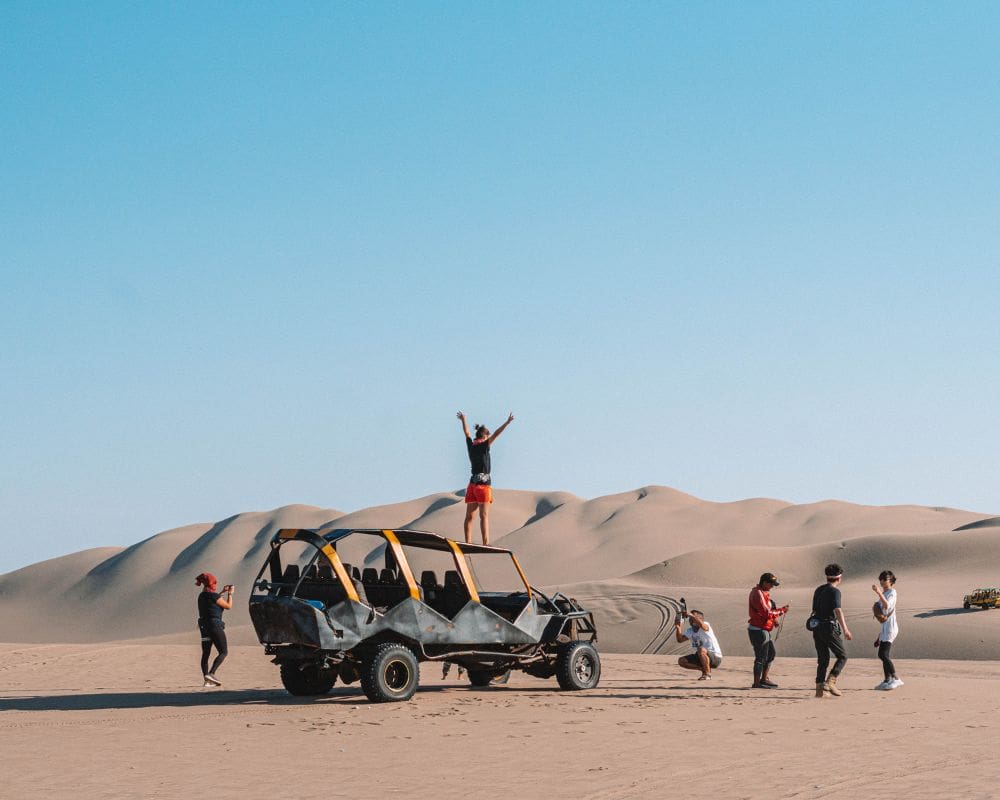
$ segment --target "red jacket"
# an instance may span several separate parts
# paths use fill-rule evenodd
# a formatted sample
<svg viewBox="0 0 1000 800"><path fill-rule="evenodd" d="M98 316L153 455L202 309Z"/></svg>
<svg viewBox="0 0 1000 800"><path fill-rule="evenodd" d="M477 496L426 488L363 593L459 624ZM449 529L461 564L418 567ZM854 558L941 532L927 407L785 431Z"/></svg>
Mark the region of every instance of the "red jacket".
<svg viewBox="0 0 1000 800"><path fill-rule="evenodd" d="M758 586L751 588L749 599L749 624L755 627L770 631L774 626L774 620L780 616L780 611L772 610L769 593Z"/></svg>

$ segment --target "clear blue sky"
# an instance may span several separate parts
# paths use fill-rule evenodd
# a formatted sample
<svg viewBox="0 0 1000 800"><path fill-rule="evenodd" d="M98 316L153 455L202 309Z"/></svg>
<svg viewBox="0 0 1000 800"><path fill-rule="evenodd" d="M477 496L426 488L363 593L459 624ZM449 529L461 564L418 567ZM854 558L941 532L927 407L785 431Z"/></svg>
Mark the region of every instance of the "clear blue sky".
<svg viewBox="0 0 1000 800"><path fill-rule="evenodd" d="M0 6L0 512L4 527L0 571L92 545L131 543L168 527L297 502L352 509L463 487L467 465L455 410L496 426L511 409L519 418L493 451L496 486L598 495L659 483L719 501L769 495L803 503L832 497L858 502L942 504L1000 513L996 411L1000 390L1000 63L996 4L846 3L158 4L6 2Z"/></svg>

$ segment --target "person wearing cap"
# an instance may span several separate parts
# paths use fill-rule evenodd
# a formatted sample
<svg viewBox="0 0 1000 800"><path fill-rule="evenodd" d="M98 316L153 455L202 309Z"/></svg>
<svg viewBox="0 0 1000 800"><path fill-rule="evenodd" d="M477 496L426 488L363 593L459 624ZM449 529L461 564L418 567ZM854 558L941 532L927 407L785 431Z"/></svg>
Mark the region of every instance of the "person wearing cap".
<svg viewBox="0 0 1000 800"><path fill-rule="evenodd" d="M781 584L773 573L766 572L761 575L757 585L750 590L749 601L748 636L754 651L753 680L752 688L775 689L778 685L769 680L768 673L775 656L772 633L788 610L788 606L776 608L770 598L770 591Z"/></svg>
<svg viewBox="0 0 1000 800"><path fill-rule="evenodd" d="M812 614L806 626L812 630L817 657L816 690L815 697L822 698L826 692L837 697L843 695L837 686L837 680L847 662L846 650L843 639L852 640L852 635L847 625L841 605L841 593L839 587L844 572L837 563L825 566L826 583L815 589L812 606ZM836 656L835 664L827 674L831 653Z"/></svg>

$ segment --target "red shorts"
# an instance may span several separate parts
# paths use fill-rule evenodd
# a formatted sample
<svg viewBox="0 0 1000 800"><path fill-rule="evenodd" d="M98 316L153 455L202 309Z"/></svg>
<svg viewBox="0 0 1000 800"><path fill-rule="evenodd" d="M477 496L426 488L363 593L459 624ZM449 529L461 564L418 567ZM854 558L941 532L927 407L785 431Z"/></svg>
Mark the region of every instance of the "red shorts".
<svg viewBox="0 0 1000 800"><path fill-rule="evenodd" d="M485 485L469 483L465 495L465 503L493 503L492 489L490 485Z"/></svg>

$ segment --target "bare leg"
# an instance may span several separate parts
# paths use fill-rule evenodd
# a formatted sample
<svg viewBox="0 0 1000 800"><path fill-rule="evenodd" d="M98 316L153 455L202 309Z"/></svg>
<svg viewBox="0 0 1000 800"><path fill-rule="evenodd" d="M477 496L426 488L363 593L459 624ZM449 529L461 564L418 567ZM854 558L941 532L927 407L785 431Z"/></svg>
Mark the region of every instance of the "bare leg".
<svg viewBox="0 0 1000 800"><path fill-rule="evenodd" d="M468 503L466 506L466 514L464 522L464 527L465 541L470 544L472 543L471 532L472 519L477 508L480 504L476 503Z"/></svg>
<svg viewBox="0 0 1000 800"><path fill-rule="evenodd" d="M707 650L704 648L699 648L697 653L700 664L700 667L703 675L711 675L711 668L709 656Z"/></svg>
<svg viewBox="0 0 1000 800"><path fill-rule="evenodd" d="M480 525L483 545L489 545L489 523L488 519L489 507L489 503L479 503L480 515Z"/></svg>
<svg viewBox="0 0 1000 800"><path fill-rule="evenodd" d="M685 657L678 658L678 665L685 669L692 670L701 670L702 668L700 665L692 663Z"/></svg>

